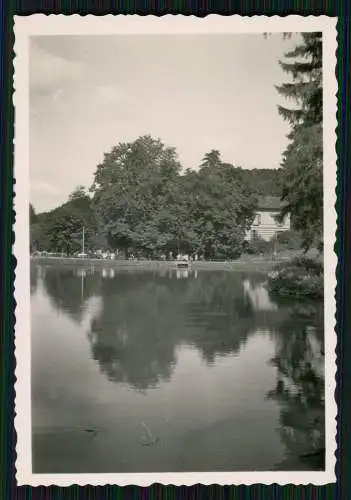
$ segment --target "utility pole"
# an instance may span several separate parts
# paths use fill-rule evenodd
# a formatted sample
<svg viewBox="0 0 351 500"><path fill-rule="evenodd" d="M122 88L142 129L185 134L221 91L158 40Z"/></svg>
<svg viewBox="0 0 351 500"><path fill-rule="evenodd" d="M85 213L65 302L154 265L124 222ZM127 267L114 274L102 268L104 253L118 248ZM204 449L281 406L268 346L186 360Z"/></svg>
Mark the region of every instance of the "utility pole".
<svg viewBox="0 0 351 500"><path fill-rule="evenodd" d="M82 254L86 253L84 252L85 242L85 227L83 226L82 242Z"/></svg>

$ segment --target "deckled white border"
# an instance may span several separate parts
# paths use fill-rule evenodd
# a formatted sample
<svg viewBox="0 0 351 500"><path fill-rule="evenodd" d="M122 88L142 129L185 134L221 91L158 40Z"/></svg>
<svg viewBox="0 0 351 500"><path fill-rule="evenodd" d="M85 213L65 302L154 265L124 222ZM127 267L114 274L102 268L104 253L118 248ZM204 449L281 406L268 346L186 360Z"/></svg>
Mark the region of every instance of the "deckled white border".
<svg viewBox="0 0 351 500"><path fill-rule="evenodd" d="M337 409L334 397L336 368L335 301L334 295L336 284L335 274L337 258L333 250L336 228L335 195L336 183L336 102L337 83L335 75L337 39L336 25L337 19L324 16L312 16L308 17L290 16L284 18L257 16L251 18L238 16L224 17L213 15L203 18L167 15L163 17L115 16L110 15L102 17L75 15L71 16L38 14L28 17L15 17L15 75L14 79L15 131L15 209L16 213L14 253L17 260L15 287L16 313L15 339L16 371L15 427L17 432L17 447L16 476L19 485L51 485L68 486L72 484L84 485L129 484L145 486L155 483L179 485L208 484L313 484L318 485L335 482L336 421ZM32 474L31 454L30 337L29 234L29 74L28 48L30 35L167 34L298 32L323 31L324 97L324 218L325 305L326 415L326 472L234 472L122 474Z"/></svg>

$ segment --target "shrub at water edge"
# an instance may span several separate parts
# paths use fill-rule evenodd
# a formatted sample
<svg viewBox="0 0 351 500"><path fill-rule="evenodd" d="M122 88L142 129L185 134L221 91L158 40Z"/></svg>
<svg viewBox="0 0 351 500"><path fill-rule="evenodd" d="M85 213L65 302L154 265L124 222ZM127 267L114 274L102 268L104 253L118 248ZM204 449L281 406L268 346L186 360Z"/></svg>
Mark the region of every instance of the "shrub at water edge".
<svg viewBox="0 0 351 500"><path fill-rule="evenodd" d="M304 256L300 256L291 260L290 262L279 264L273 272L268 275L267 288L271 294L281 297L291 297L303 299L308 298L323 299L323 293L324 280L323 271L323 264L320 260L309 258Z"/></svg>

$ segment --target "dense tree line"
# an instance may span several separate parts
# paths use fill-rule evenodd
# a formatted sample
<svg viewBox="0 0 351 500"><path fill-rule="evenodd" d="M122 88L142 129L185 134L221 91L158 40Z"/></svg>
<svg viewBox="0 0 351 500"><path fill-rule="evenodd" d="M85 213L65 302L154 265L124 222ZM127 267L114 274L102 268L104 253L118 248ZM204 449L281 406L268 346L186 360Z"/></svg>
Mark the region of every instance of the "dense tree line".
<svg viewBox="0 0 351 500"><path fill-rule="evenodd" d="M174 148L166 147L161 141L150 136L144 136L131 143L120 143L104 155L103 162L97 166L92 187L88 194L83 187L77 188L71 195L68 202L50 212L36 215L30 206L31 230L31 249L46 250L70 254L81 249L82 229L84 225L87 248L109 248L152 258L161 255L175 254L179 252L202 255L207 258L236 258L241 254L246 231L252 223L258 195L277 194L279 170L258 170L248 171L221 161L220 151L212 150L205 155L198 170L183 170L179 162Z"/></svg>
<svg viewBox="0 0 351 500"><path fill-rule="evenodd" d="M38 250L44 250L52 252L62 252L66 254L70 254L81 249L83 227L85 227L86 237L86 241L92 244L95 240L101 240L99 233L100 229L92 205L91 199L83 187L78 187L70 196L67 202L51 211L45 213L35 214L33 207L30 204L30 218L31 222L30 231L30 243L31 251Z"/></svg>

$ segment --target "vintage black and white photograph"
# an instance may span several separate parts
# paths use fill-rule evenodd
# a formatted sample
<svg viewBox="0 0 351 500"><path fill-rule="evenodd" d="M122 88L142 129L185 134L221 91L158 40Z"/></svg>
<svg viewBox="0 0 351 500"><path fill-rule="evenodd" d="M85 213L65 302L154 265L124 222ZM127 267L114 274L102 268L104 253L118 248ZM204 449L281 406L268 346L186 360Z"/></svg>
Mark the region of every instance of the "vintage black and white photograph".
<svg viewBox="0 0 351 500"><path fill-rule="evenodd" d="M110 19L104 32L104 18L35 17L17 21L15 73L16 229L16 386L17 474L24 484L88 484L160 482L177 484L255 482L320 483L333 481L335 460L335 308L334 297L336 256L333 251L336 227L335 80L336 20L325 18L242 18L236 21L216 19L153 19L148 30L148 18L120 19Z"/></svg>

